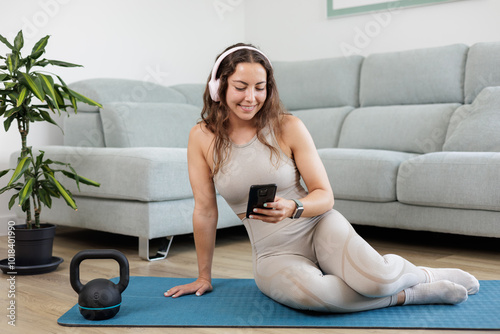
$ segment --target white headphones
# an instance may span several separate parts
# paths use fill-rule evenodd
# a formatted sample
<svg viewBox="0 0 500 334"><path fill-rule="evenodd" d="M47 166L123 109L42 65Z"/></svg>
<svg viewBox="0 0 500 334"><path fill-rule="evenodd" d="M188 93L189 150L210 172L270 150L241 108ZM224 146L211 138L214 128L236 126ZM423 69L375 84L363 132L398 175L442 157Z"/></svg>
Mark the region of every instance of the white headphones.
<svg viewBox="0 0 500 334"><path fill-rule="evenodd" d="M210 95L213 101L216 102L221 101L218 92L220 83L220 79L216 79L216 75L220 64L225 57L234 52L241 49L247 49L256 51L263 55L271 65L270 61L267 57L263 52L253 47L243 46L239 46L226 51L217 59L212 71L211 78L208 84L209 88Z"/></svg>

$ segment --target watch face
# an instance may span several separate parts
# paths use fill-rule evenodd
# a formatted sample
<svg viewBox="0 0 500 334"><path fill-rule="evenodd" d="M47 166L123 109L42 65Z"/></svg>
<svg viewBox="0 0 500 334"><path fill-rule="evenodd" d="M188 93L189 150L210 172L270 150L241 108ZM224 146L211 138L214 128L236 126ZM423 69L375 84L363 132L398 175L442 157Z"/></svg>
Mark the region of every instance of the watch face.
<svg viewBox="0 0 500 334"><path fill-rule="evenodd" d="M297 208L296 212L294 216L295 219L300 218L301 215L303 211L303 208Z"/></svg>

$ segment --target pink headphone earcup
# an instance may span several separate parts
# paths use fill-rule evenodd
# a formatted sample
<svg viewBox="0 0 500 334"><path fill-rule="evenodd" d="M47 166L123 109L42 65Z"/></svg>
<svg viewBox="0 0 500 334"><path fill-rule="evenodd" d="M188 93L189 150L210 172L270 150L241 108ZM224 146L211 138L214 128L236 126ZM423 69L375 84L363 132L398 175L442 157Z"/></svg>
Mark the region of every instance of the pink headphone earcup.
<svg viewBox="0 0 500 334"><path fill-rule="evenodd" d="M216 80L211 79L208 84L209 88L210 95L213 101L216 102L220 101L219 94L218 95L219 85L219 79L214 79Z"/></svg>

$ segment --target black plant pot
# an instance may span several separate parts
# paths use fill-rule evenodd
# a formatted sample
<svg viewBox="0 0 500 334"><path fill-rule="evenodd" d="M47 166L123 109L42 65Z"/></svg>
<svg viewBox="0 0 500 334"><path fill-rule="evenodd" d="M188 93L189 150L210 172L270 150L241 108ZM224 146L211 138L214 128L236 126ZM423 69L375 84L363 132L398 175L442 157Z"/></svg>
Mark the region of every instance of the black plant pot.
<svg viewBox="0 0 500 334"><path fill-rule="evenodd" d="M28 229L26 224L22 225L15 225L15 261L17 266L31 266L44 265L50 263L52 256L53 242L55 235L55 230L56 226L51 224L41 224L39 228Z"/></svg>
<svg viewBox="0 0 500 334"><path fill-rule="evenodd" d="M26 224L21 225L15 225L13 230L14 234L12 238L12 244L15 252L13 257L9 253L9 258L4 260L0 261L0 267L4 273L17 275L28 274L38 274L50 272L56 269L59 264L64 261L62 258L52 257L53 242L55 234L55 230L56 226L52 224L41 224L39 228L28 229Z"/></svg>

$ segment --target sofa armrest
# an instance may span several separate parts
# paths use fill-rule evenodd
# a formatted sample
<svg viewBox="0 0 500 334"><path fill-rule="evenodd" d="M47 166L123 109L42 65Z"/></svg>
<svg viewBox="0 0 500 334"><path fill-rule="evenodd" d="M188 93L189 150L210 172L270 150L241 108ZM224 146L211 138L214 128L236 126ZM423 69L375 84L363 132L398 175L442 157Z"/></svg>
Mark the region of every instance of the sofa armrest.
<svg viewBox="0 0 500 334"><path fill-rule="evenodd" d="M39 150L44 151L46 158L71 164L78 174L102 184L99 188L88 186L81 184L79 192L74 181L66 182L62 176L62 184L75 195L87 197L133 200L148 202L183 199L192 197L187 168L187 148L109 148L54 146L34 147L32 152L36 155ZM11 165L15 165L16 153L12 153Z"/></svg>

